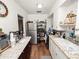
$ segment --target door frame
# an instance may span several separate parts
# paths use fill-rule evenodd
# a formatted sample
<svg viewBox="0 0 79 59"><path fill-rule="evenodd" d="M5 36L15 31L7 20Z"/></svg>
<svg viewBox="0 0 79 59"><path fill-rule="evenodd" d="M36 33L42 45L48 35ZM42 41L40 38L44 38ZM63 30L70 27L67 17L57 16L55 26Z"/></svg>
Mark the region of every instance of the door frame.
<svg viewBox="0 0 79 59"><path fill-rule="evenodd" d="M23 16L22 16L18 14L17 16L18 18L18 24L19 36L20 34L23 38L24 29L23 24Z"/></svg>

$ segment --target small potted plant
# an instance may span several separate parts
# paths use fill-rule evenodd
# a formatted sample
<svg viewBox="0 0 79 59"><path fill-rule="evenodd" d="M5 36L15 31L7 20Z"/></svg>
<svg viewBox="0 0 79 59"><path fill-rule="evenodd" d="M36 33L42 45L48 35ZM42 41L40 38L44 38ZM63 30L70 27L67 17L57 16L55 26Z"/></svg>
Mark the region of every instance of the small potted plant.
<svg viewBox="0 0 79 59"><path fill-rule="evenodd" d="M0 32L2 32L2 28L0 28Z"/></svg>
<svg viewBox="0 0 79 59"><path fill-rule="evenodd" d="M0 36L4 35L4 32L2 32L2 28L0 28Z"/></svg>

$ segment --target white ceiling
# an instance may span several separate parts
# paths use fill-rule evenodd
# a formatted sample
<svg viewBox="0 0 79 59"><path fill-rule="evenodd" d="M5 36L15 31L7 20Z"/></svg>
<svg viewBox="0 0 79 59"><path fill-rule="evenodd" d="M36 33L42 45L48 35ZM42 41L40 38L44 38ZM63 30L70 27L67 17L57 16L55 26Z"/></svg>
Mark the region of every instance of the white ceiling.
<svg viewBox="0 0 79 59"><path fill-rule="evenodd" d="M62 6L66 6L65 7L70 5L74 3L77 3L79 1L77 0L66 0L62 5Z"/></svg>
<svg viewBox="0 0 79 59"><path fill-rule="evenodd" d="M17 0L18 3L29 13L38 13L35 11L43 11L40 13L45 13L46 14L50 12L53 6L53 2L54 4L55 0ZM37 6L37 4L42 4L43 6L40 10Z"/></svg>

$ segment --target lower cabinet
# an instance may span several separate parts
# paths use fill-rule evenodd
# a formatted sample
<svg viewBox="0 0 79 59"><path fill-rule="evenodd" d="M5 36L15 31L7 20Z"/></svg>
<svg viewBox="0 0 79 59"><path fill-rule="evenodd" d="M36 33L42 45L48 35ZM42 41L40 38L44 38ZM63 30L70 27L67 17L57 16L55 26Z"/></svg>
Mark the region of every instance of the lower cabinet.
<svg viewBox="0 0 79 59"><path fill-rule="evenodd" d="M31 48L31 44L29 43L25 48L18 59L30 59Z"/></svg>
<svg viewBox="0 0 79 59"><path fill-rule="evenodd" d="M53 46L52 48L52 42L49 38L49 50L51 54L51 55L53 59L53 48L52 50Z"/></svg>
<svg viewBox="0 0 79 59"><path fill-rule="evenodd" d="M49 48L52 58L53 59L68 59L68 57L61 51L63 50L60 50L56 44L55 44L51 38L49 38Z"/></svg>
<svg viewBox="0 0 79 59"><path fill-rule="evenodd" d="M56 45L55 52L56 59L60 59L58 58L63 59L68 59L68 58Z"/></svg>

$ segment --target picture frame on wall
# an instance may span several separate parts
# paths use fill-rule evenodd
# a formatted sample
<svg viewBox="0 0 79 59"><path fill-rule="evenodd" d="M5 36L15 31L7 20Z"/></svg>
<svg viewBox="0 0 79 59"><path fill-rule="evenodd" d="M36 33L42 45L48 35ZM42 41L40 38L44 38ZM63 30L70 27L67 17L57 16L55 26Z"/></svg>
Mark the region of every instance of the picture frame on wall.
<svg viewBox="0 0 79 59"><path fill-rule="evenodd" d="M6 5L1 1L0 2L0 17L6 17L8 14L8 9Z"/></svg>

